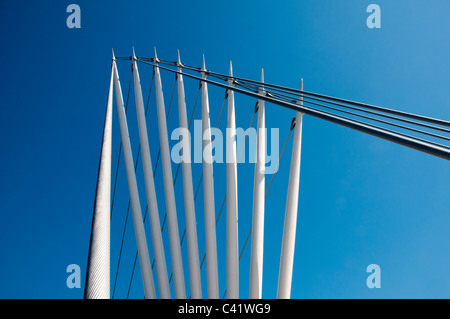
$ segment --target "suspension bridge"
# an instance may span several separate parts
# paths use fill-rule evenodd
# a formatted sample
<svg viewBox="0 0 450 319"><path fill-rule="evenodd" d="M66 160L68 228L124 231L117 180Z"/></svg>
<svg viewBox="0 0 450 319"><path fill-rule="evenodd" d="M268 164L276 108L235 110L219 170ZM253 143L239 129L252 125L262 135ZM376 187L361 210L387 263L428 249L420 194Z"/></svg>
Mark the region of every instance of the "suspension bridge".
<svg viewBox="0 0 450 319"><path fill-rule="evenodd" d="M254 299L262 298L265 215L265 200L277 169L269 173L266 169L267 123L265 113L266 103L291 110L293 115L286 140L279 155L277 167L292 135L291 154L286 201L280 204L284 210L284 223L279 260L277 298L290 298L295 251L299 190L303 116L311 116L444 159L450 160L450 125L449 121L307 91L303 89L303 79L299 89L266 83L262 71L260 81L234 76L231 61L228 75L207 70L204 56L202 67L197 67L182 63L179 52L177 61L158 59L156 50L153 58L136 56L133 48L133 56L119 57L113 55L92 223L84 298L115 298L118 271L123 250L123 244L130 208L137 248L127 298L130 292L133 275L139 266L145 298L212 298L239 298L240 275L239 263L246 250L250 253L249 298ZM176 88L178 99L178 127L185 132L192 132L193 116L197 104L201 104L201 153L202 173L198 182L194 183L190 159L193 151L189 143L182 143L181 160L173 171L167 123ZM111 222L116 194L117 177L121 155L125 165L129 198L115 278L110 275ZM247 141L255 154L252 196L251 225L238 224L237 168ZM217 128L224 110L227 104L226 171L226 193L223 199L215 194L213 169L214 157L211 146L217 137ZM250 128L256 119L256 143L250 143L250 137L246 135L243 143L238 143L236 123L235 94L249 96L255 103ZM139 137L139 146L134 159L128 128L127 109L132 81L133 82ZM155 93L159 140L158 153L150 151L147 117L152 89ZM208 85L224 90L224 99L215 128L211 126L210 112L220 110L210 109ZM114 178L112 178L112 139L114 94L121 140ZM218 240L226 242L226 287L222 294L219 290ZM132 73L125 103L119 78L118 63L132 63ZM199 83L191 114L188 118L184 78ZM136 171L139 158L142 162L147 203L144 215L139 195ZM183 186L184 225L180 225L174 186L179 177L180 169ZM166 110L161 77L163 72L174 74L175 80L169 104ZM194 205L203 184L204 238L198 237L197 220L200 212ZM142 92L139 67L152 69L150 90L146 104ZM218 238L216 231L217 223L223 214L226 221L226 238ZM163 220L157 202L157 193L160 189L164 192L165 212ZM243 245L239 247L238 226L250 229ZM163 185L157 185L154 178L159 164L162 168ZM148 215L152 247L148 245L144 224ZM202 268L206 268L206 295L202 290ZM187 264L183 261L181 248L184 243L187 247ZM198 243L204 239L205 252L200 255ZM168 241L163 240L162 231L168 229ZM220 211L216 213L216 203L221 203ZM186 288L186 276L189 282L189 292ZM169 259L172 272L169 276ZM150 249L154 257L150 258Z"/></svg>

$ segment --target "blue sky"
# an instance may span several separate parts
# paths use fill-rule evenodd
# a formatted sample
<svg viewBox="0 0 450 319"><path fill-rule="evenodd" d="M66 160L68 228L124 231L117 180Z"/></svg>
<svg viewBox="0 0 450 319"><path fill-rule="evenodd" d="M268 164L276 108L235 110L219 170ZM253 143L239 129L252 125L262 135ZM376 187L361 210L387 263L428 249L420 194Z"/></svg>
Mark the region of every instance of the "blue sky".
<svg viewBox="0 0 450 319"><path fill-rule="evenodd" d="M99 153L110 72L111 48L120 56L129 56L133 45L138 56L152 57L156 45L160 59L175 60L178 48L185 63L200 66L203 53L209 69L226 74L231 59L235 75L258 80L263 67L267 82L298 88L303 77L305 90L393 108L443 119L450 119L448 84L450 46L446 38L450 28L448 1L365 1L357 0L335 1L241 1L15 1L5 0L0 3L1 60L0 93L2 105L0 150L0 298L82 298L84 289L68 289L66 267L74 263L80 265L84 283ZM304 121L299 206L292 298L449 298L449 254L450 197L448 190L450 167L447 161L305 115ZM266 228L263 283L263 298L275 298L276 292L290 154L288 146L266 199ZM114 279L128 198L124 167L121 161L118 176L117 194L112 220L111 274ZM241 249L250 230L253 163L238 166L239 238ZM126 297L136 247L133 228L128 226L117 284L116 298ZM280 128L280 144L285 141L294 112L266 104L267 126ZM225 210L218 226L220 296L225 291ZM237 125L246 129L252 116L254 101L236 95ZM158 130L153 92L148 119L153 161L158 151ZM214 169L217 214L225 192L225 164L215 164ZM215 126L223 99L224 90L210 87L211 124ZM248 297L249 245L240 263L240 297ZM366 8L372 2L381 6L382 29L368 29ZM71 2L81 6L81 29L68 29L66 8ZM128 117L134 157L138 146L135 106L132 89ZM368 289L366 267L374 263L381 266L381 289ZM196 202L200 255L204 253L203 198L200 192ZM185 225L181 178L176 185L176 196L181 235ZM115 170L120 140L116 113L113 109L113 175ZM122 61L118 64L124 95L128 89L131 63ZM198 84L186 79L186 98L190 115ZM145 99L150 85L151 69L139 64ZM174 77L162 71L164 94L168 105ZM160 215L165 212L160 166L156 178ZM137 270L129 297L143 298L140 275ZM137 172L142 207L146 204L140 161ZM169 131L178 126L178 113L174 106L169 119ZM202 164L193 164L194 184L199 180ZM202 269L203 293L206 297L205 273ZM199 107L193 118L201 119ZM218 127L225 128L225 116ZM183 255L186 265L186 248L183 244ZM145 226L150 239L148 220ZM188 271L184 269L188 288ZM167 241L167 228L163 235Z"/></svg>

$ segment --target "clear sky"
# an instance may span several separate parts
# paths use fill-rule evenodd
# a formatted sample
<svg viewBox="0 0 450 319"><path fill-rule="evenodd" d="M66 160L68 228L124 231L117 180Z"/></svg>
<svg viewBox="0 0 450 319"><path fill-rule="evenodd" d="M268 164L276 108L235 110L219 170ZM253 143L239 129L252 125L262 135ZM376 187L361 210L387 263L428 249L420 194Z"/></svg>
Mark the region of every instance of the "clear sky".
<svg viewBox="0 0 450 319"><path fill-rule="evenodd" d="M19 1L3 0L0 4L1 71L0 76L1 115L0 120L0 298L82 298L83 293L95 188L110 70L112 47L118 56L130 56L133 45L138 56L153 57L153 47L157 47L159 58L175 61L178 48L185 63L199 67L204 53L208 70L226 73L231 59L235 75L258 80L263 67L267 82L298 88L302 77L306 90L450 120L450 99L448 95L450 3L444 0L422 1L401 0L289 1ZM292 298L449 298L450 197L449 193L450 167L447 161L305 115L304 121L298 222L292 292ZM275 298L292 138L266 198L265 243L263 283L263 298ZM121 160L111 228L111 275L114 280L128 199L124 165ZM239 241L242 248L251 226L253 164L243 164L238 167ZM131 219L128 223L115 297L126 298L136 247ZM294 112L266 103L267 126L280 128L280 145L285 141ZM220 296L225 290L225 209L217 228ZM249 125L255 101L236 95L237 126L245 128ZM148 118L152 157L155 162L159 144L154 92L152 93ZM220 209L225 191L225 164L214 164L216 215ZM246 247L240 266L240 297L248 297L250 246ZM128 119L134 156L137 152L138 138L134 98L131 89ZM215 126L223 100L223 89L210 88L211 125ZM69 289L66 285L68 264L80 264L82 275L82 289ZM377 263L381 268L381 289L369 289L366 285L366 266ZM81 6L81 29L68 29L66 8L71 2ZM368 29L366 8L371 2L381 6L381 29ZM200 190L196 203L200 256L204 254L203 197ZM181 237L185 225L181 178L175 189ZM113 175L115 170L120 140L115 108L113 118ZM124 95L128 89L131 63L122 60L118 65ZM187 109L190 116L199 83L186 80ZM161 221L165 212L161 165L156 177ZM142 298L143 292L138 265L129 297ZM174 75L162 71L166 107L169 102ZM145 100L151 77L151 68L139 64ZM137 173L142 207L146 204L141 161ZM169 131L178 126L178 113L174 106L169 117ZM194 184L201 175L201 164L193 164ZM182 249L188 290L187 252L185 243ZM206 274L202 268L203 293L206 297ZM145 225L151 246L148 219ZM201 119L199 107L193 117ZM166 249L166 256L170 268L170 254ZM225 128L224 114L219 127Z"/></svg>

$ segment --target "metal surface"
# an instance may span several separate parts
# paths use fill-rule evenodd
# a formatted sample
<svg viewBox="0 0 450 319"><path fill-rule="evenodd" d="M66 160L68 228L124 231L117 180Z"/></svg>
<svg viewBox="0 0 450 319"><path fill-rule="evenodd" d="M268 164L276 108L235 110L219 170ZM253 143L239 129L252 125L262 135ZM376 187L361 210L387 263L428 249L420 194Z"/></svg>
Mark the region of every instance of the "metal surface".
<svg viewBox="0 0 450 319"><path fill-rule="evenodd" d="M278 283L277 298L284 299L290 298L292 279L296 233L299 190L300 172L301 149L302 135L302 123L303 113L297 112L295 119L295 129L292 149L290 169L287 194L285 216L283 232ZM302 96L297 103L302 106ZM300 90L303 90L303 78L301 82Z"/></svg>
<svg viewBox="0 0 450 319"><path fill-rule="evenodd" d="M227 240L226 250L227 298L230 299L235 299L239 298L239 275L238 218L237 182L237 169L236 146L235 104L233 91L228 91L228 107L226 141L226 194L227 198L226 209L227 213L226 222L226 242ZM231 61L229 71L230 77L233 74ZM231 79L229 84L233 85Z"/></svg>
<svg viewBox="0 0 450 319"><path fill-rule="evenodd" d="M280 92L289 92L290 94L294 94L298 96L302 94L304 99L306 99L310 96L326 99L341 103L352 105L383 112L399 116L418 120L443 126L450 127L450 121L443 120L420 115L410 113L368 104L349 100L306 91L294 89L278 85L271 84L269 83L265 83L266 88L269 89L269 88ZM233 76L231 79L240 82L252 83L253 85L260 86L261 82L256 81L249 79L238 77ZM231 78L223 74L209 71L209 75L220 77L228 81L230 79ZM194 71L198 71L198 68L192 67L185 64L184 68ZM171 65L174 63L166 61L166 65Z"/></svg>
<svg viewBox="0 0 450 319"><path fill-rule="evenodd" d="M142 160L148 206L151 234L155 259L156 274L158 285L159 297L163 299L171 298L164 248L163 242L156 194L154 182L151 155L149 145L148 136L142 92L137 64L135 60L133 60L133 71L136 107ZM133 51L133 58L135 58L134 49Z"/></svg>
<svg viewBox="0 0 450 319"><path fill-rule="evenodd" d="M264 238L264 213L265 176L266 135L265 122L265 105L264 100L259 100L258 105L259 105L257 127L257 135L256 158L254 177L253 202L252 228L251 249L250 272L250 287L249 298L254 299L262 299L262 285ZM264 83L264 73L262 69L261 76L261 83ZM264 90L262 86L259 91L260 96L264 94Z"/></svg>
<svg viewBox="0 0 450 319"><path fill-rule="evenodd" d="M207 278L207 290L209 299L219 299L218 275L217 254L215 219L215 210L214 189L212 160L211 137L211 132L209 110L208 90L206 81L206 74L203 72L202 81L202 141L203 157L202 155L203 175L204 203L205 235L206 256ZM204 55L203 58L203 65L202 70L206 71Z"/></svg>
<svg viewBox="0 0 450 319"><path fill-rule="evenodd" d="M201 281L199 257L197 231L195 211L193 187L191 164L190 163L191 155L190 144L188 141L183 149L183 157L189 158L189 161L182 161L182 167L183 189L185 210L186 230L188 257L189 274L191 297L193 299L201 299L202 297ZM188 125L183 76L179 73L178 78L178 100L179 122L179 127L189 132ZM181 65L180 55L178 51L178 64ZM181 72L181 67L179 69Z"/></svg>
<svg viewBox="0 0 450 319"><path fill-rule="evenodd" d="M243 94L252 97L256 98L294 110L343 126L383 139L435 156L448 160L450 160L450 150L448 147L436 146L431 143L418 140L411 136L407 136L404 134L393 132L377 126L369 124L365 124L345 117L336 115L309 107L302 106L292 103L280 100L270 96L257 93L240 88L207 79L204 79L205 82ZM201 79L197 76L184 73L185 76L195 79ZM159 67L168 71L177 73L178 72L169 68ZM140 60L141 63L152 65L154 64L152 63ZM438 120L439 123L444 123L447 121L442 121Z"/></svg>
<svg viewBox="0 0 450 319"><path fill-rule="evenodd" d="M265 121L265 101L296 111L295 128L286 198L285 214L278 279L277 298L285 299L290 298L292 281L298 209L303 114L309 115L445 159L450 160L450 147L439 143L403 133L407 130L439 139L450 140L450 138L344 110L349 109L448 133L450 130L435 125L450 127L450 122L372 105L309 92L303 90L303 79L299 90L265 83L263 70L260 82L233 76L231 61L229 75L206 71L204 55L202 68L194 68L181 63L179 53L177 63L157 59L155 48L155 59L137 58L133 52L134 86L145 179L160 298L171 298L159 218L142 94L137 66L137 61L154 67L159 132L172 269L173 273L175 298L186 298L186 293L171 164L165 108L161 80L160 69L176 73L178 82L178 105L180 129L188 130L183 76L200 81L202 93L202 177L203 181L207 292L208 298L219 298L218 269L212 145L214 144L211 134L208 84L227 89L228 107L228 119L226 141L226 271L227 297L231 299L239 298L238 215L235 106L234 91L258 99L258 114L256 156L254 175L250 268L249 298L254 299L262 298L264 240L266 132ZM132 154L116 62L114 57L113 61L96 191L85 292L85 298L109 298L109 205L111 178L111 157L112 95L115 86L117 106L133 219L146 299L156 297L145 234ZM183 143L182 162L183 188L191 298L202 298L201 282L191 164L183 159L191 156L190 143ZM398 131L370 124L374 121L402 129ZM183 69L198 72L200 76L183 73ZM363 122L353 118L355 116L369 121ZM325 111L320 108L326 108L338 114ZM324 105L312 101L324 102ZM342 112L352 117L345 117ZM433 124L420 123L415 120Z"/></svg>
<svg viewBox="0 0 450 319"><path fill-rule="evenodd" d="M88 261L87 265L86 280L84 295L85 299L110 299L110 205L111 183L111 161L112 139L112 115L113 93L114 70L112 67L104 126L100 159L95 197Z"/></svg>
<svg viewBox="0 0 450 319"><path fill-rule="evenodd" d="M139 197L137 183L134 168L133 158L129 136L128 129L121 88L116 63L113 61L115 90L116 96L116 103L120 129L124 159L129 190L133 221L134 225L136 241L138 250L139 260L144 289L145 297L147 299L151 299L156 298L156 294L155 290L148 249L144 227L143 223L143 219Z"/></svg>
<svg viewBox="0 0 450 319"><path fill-rule="evenodd" d="M155 67L155 85L157 104L157 112L161 151L161 159L163 172L164 188L169 236L172 269L174 282L175 298L180 299L185 299L186 295L184 273L180 245L180 240L174 190L173 183L173 179L167 129L166 117L160 72L157 64ZM155 48L155 59L157 56Z"/></svg>

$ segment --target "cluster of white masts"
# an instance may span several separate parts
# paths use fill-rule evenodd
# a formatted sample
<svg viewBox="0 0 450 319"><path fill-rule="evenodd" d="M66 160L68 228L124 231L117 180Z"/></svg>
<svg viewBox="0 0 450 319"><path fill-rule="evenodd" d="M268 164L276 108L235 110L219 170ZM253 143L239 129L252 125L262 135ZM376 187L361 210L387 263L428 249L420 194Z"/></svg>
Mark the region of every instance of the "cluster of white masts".
<svg viewBox="0 0 450 319"><path fill-rule="evenodd" d="M86 280L85 298L110 298L110 207L113 91L115 92L117 109L136 240L145 298L157 298L145 233L123 98L114 52L99 167ZM233 82L230 78L229 83L227 124L229 135L226 146L227 158L231 159L226 168L226 277L227 299L239 299L238 205L237 191L236 129ZM133 49L133 72L135 97L142 158L158 289L160 298L171 298L170 289L159 216L145 116L144 105L136 57ZM184 299L186 294L170 156L165 107L157 56L155 48L155 87L166 209L175 298ZM249 295L250 300L262 298L265 177L265 116L264 99L259 101L257 128L256 159L254 177ZM278 284L277 298L290 298L296 233L300 169L302 122L302 113L298 112L295 119L296 123L293 144L287 195ZM211 153L203 155L203 184L207 290L207 298L219 299L215 211L212 162ZM191 163L182 162L182 171L187 241L189 278L191 298L202 298L202 292L192 178ZM201 82L202 94L202 118L203 148L211 142L208 91L207 82ZM188 128L181 60L178 52L178 107L180 128ZM206 80L205 60L203 56L202 78ZM259 94L264 93L264 87L260 86ZM229 75L233 76L231 61ZM261 83L265 82L262 71ZM302 106L302 97L297 103ZM302 80L300 90L304 90Z"/></svg>

